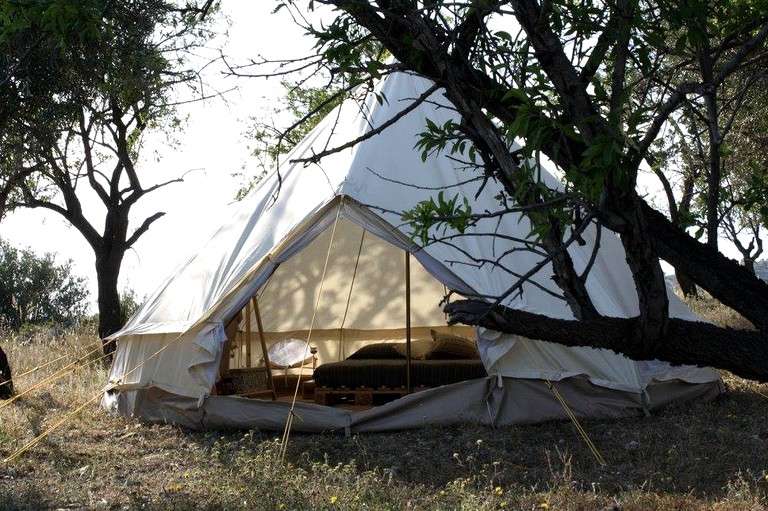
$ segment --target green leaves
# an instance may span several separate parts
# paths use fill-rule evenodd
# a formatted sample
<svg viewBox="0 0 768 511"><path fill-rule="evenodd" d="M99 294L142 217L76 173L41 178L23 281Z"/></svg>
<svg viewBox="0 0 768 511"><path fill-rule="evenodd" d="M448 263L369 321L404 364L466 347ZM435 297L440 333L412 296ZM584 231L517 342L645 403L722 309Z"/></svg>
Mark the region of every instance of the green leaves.
<svg viewBox="0 0 768 511"><path fill-rule="evenodd" d="M470 148L469 156L474 163L475 154L475 150L461 132L460 127L457 123L452 120L447 121L442 125L438 125L429 119L426 119L426 131L419 133L419 139L415 145L416 149L421 151L421 157L422 161L426 161L430 154L443 152L447 147L450 154L463 154Z"/></svg>
<svg viewBox="0 0 768 511"><path fill-rule="evenodd" d="M412 232L412 238L419 240L422 247L430 242L435 231L439 231L445 235L450 229L463 234L473 220L471 207L466 197L460 198L458 194L447 200L442 190L437 196L420 202L411 210L403 212L402 218L409 226Z"/></svg>
<svg viewBox="0 0 768 511"><path fill-rule="evenodd" d="M616 139L606 136L596 138L583 153L583 158L580 166L566 171L566 179L577 192L593 204L597 204L604 189L610 187L619 190L625 190L629 184L624 163L623 147Z"/></svg>
<svg viewBox="0 0 768 511"><path fill-rule="evenodd" d="M88 305L87 279L72 274L72 260L60 265L56 264L54 254L48 253L40 257L29 249L20 250L10 246L7 242L0 240L0 323L17 328L29 323L62 322L70 322L81 318L86 314Z"/></svg>

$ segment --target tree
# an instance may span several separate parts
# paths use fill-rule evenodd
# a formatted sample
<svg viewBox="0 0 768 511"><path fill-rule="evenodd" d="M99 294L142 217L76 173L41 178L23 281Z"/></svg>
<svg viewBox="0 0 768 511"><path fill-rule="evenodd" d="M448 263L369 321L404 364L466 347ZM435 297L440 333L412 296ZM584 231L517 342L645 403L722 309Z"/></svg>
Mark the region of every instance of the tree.
<svg viewBox="0 0 768 511"><path fill-rule="evenodd" d="M675 164L662 170L656 162L654 167L667 196L671 221L682 228L697 227L697 237L706 235L707 243L717 247L717 234L722 233L740 252L748 271L762 251L760 233L759 201L751 191L754 177L765 163L759 144L764 125L766 98L764 83L766 78L765 63L757 60L754 64L735 72L716 87L713 95L703 101L698 96L687 100L684 108L669 119L670 134L661 139L662 149L653 159L657 162L676 158ZM679 82L692 75L709 75L712 71L702 71L705 62L692 56L687 63L675 62ZM676 201L670 176L676 166L679 170L679 202ZM691 290L679 274L678 279L684 292ZM750 238L748 242L742 242L745 236Z"/></svg>
<svg viewBox="0 0 768 511"><path fill-rule="evenodd" d="M157 212L132 225L129 216L134 205L149 193L182 179L147 185L137 166L145 135L150 132L171 134L182 126L174 107L179 86L199 87L199 78L188 53L209 37L205 23L206 16L213 8L213 0L182 6L163 0L69 2L64 0L4 2L0 52L3 64L0 92L9 108L0 108L0 212L20 207L44 208L62 215L86 239L95 254L98 291L99 334L103 339L123 326L117 282L124 255L164 212ZM84 201L95 199L102 208L101 226L86 215ZM113 344L106 343L105 352L113 350Z"/></svg>
<svg viewBox="0 0 768 511"><path fill-rule="evenodd" d="M12 329L18 329L27 324L58 323L74 323L86 315L88 307L87 279L72 274L72 260L66 261L63 265L56 264L54 254L47 253L40 257L28 249L19 250L10 246L6 241L0 239L0 323Z"/></svg>
<svg viewBox="0 0 768 511"><path fill-rule="evenodd" d="M745 69L763 56L768 29L768 9L763 2L711 3L702 1L649 3L627 0L608 5L603 3L524 0L493 0L486 2L416 2L406 1L322 0L314 3L335 7L336 18L319 29L309 28L327 65L341 73L364 73L372 78L397 69L418 73L434 81L455 107L461 121L447 126L427 126L420 145L423 151L458 151L467 143L472 145L479 175L502 184L500 222L508 205L525 210L533 228L531 239L551 263L554 279L577 319L557 329L550 318L526 316L522 322L501 303L512 293L523 290L525 282L515 282L507 293L490 302L458 301L450 305L451 320L486 325L490 318L507 318L492 324L501 331L524 334L537 327L536 338L554 342L607 347L636 359L663 358L676 362L716 365L756 379L768 379L768 362L763 349L768 321L768 287L710 246L693 239L646 203L638 192L638 175L667 120L693 97L699 97L711 117L717 100L713 91L735 72ZM595 308L584 285L589 273L577 273L566 248L589 222L615 232L620 237L638 296L639 315L616 326L614 319L603 317ZM748 334L670 319L660 257L684 272L698 285L748 318L761 331L747 341ZM561 170L566 186L564 191L549 189L536 178L535 166L525 163L544 155ZM661 64L693 54L701 64L700 76L680 83L674 79L675 67ZM354 49L374 38L399 61L389 66L366 59ZM708 182L711 190L720 190L719 150L709 146ZM440 211L425 211L417 219L431 227L453 222ZM708 123L713 142L721 143L715 124ZM521 149L510 149L513 138L525 141ZM608 344L596 342L609 331L614 333ZM294 1L283 1L283 8L295 7ZM690 344L700 334L706 343ZM681 339L689 349L677 346Z"/></svg>

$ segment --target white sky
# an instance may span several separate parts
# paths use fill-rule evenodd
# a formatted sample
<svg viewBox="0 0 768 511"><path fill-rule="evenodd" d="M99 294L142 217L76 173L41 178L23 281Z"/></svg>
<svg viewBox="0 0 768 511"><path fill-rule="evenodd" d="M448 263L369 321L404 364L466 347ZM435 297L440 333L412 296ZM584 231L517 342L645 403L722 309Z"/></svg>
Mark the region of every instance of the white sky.
<svg viewBox="0 0 768 511"><path fill-rule="evenodd" d="M210 79L220 81L219 89L224 90L237 85L239 90L229 94L227 104L220 100L189 106L190 122L186 130L178 136L181 146L175 149L157 144L147 144L139 170L145 185L186 175L184 182L166 187L142 198L132 210L131 227L136 229L143 218L158 211L165 211L166 215L155 222L126 255L120 275L120 289L132 288L139 299L151 293L167 275L205 240L200 233L212 230L212 212L231 202L241 181L231 175L240 172L250 175L256 173L256 163L250 158L244 135L248 117L267 114L283 92L278 80L224 78L218 73ZM301 30L295 26L286 12L271 13L274 2L236 0L224 0L223 9L233 20L224 52L236 59L263 56L276 59L304 55L311 51L313 40L304 38ZM93 252L79 232L58 215L37 209L21 211L7 216L0 224L0 236L17 248L30 248L40 254L47 252L56 253L58 262L73 259L75 274L89 278L92 303L96 301L96 283ZM96 228L101 229L103 216L94 208L90 219Z"/></svg>

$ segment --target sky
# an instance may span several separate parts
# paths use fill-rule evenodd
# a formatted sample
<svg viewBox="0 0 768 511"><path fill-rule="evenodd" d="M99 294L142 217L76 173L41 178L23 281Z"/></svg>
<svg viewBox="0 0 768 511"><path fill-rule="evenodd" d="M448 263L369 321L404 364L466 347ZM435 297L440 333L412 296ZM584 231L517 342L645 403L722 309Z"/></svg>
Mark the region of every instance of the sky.
<svg viewBox="0 0 768 511"><path fill-rule="evenodd" d="M165 211L166 215L155 222L126 255L120 275L120 289L132 289L139 300L152 293L167 275L207 239L202 234L213 231L217 211L232 202L242 178L232 176L241 172L251 176L257 172L256 163L250 155L244 134L249 116L260 116L266 119L283 91L276 79L238 79L224 76L217 70L208 79L221 91L237 86L239 90L228 93L226 102L218 100L188 106L189 124L179 137L180 147L173 149L156 140L148 140L139 168L145 185L183 176L185 181L148 194L134 206L131 217L132 227L138 227L141 219L158 211ZM271 13L274 2L235 0L223 0L222 9L231 18L228 39L221 41L227 54L237 61L260 55L275 59L307 55L314 41L305 37L286 12ZM60 264L71 258L75 274L88 278L92 303L96 302L96 281L93 252L82 236L59 215L37 209L10 214L0 222L0 236L17 248L29 248L38 253L55 253ZM98 229L103 221L96 207L92 207L89 218Z"/></svg>
<svg viewBox="0 0 768 511"><path fill-rule="evenodd" d="M207 240L205 233L214 230L218 210L231 203L242 180L234 174L254 175L257 171L256 163L250 155L245 133L248 118L254 115L269 121L269 114L283 93L278 79L236 79L217 72L208 77L221 91L237 86L238 90L227 94L227 100L188 105L184 111L190 115L189 125L179 137L181 145L174 149L150 139L140 164L140 171L148 184L184 176L184 182L168 186L141 199L132 210L132 226L137 227L142 219L158 211L165 211L166 215L154 223L126 255L120 275L120 290L131 289L140 300L152 293L170 272ZM219 42L235 61L260 56L277 59L308 55L314 41L306 38L284 10L272 15L275 3L262 1L224 0L221 8L232 19L227 39ZM79 233L58 215L40 210L27 210L9 215L0 222L0 237L19 248L30 248L38 253L56 253L59 264L71 258L75 275L88 277L92 304L96 302L96 281L93 252ZM93 207L91 220L98 229L102 221L98 209Z"/></svg>

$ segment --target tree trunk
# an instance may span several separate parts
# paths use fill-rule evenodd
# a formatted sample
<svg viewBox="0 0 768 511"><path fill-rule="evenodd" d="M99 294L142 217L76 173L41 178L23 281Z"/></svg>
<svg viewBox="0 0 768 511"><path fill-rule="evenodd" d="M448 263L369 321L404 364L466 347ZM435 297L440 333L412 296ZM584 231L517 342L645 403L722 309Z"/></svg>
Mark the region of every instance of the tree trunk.
<svg viewBox="0 0 768 511"><path fill-rule="evenodd" d="M696 284L693 281L687 274L677 269L676 268L675 273L676 279L683 295L686 298L698 298L698 292Z"/></svg>
<svg viewBox="0 0 768 511"><path fill-rule="evenodd" d="M103 342L103 353L110 356L107 360L111 360L111 355L115 350L116 346L114 341L104 341L108 336L122 328L122 319L120 299L118 289L118 279L122 257L104 256L97 254L96 273L97 271L99 323L98 328L99 336Z"/></svg>
<svg viewBox="0 0 768 511"><path fill-rule="evenodd" d="M12 379L11 367L5 354L0 346L0 399L8 399L14 395L14 391Z"/></svg>
<svg viewBox="0 0 768 511"><path fill-rule="evenodd" d="M699 242L673 225L663 214L655 210L645 203L643 207L646 218L658 256L676 268L684 271L699 286L725 305L737 311L760 330L768 330L768 284L751 274L737 262L724 256L716 250Z"/></svg>
<svg viewBox="0 0 768 511"><path fill-rule="evenodd" d="M768 381L768 336L764 332L736 330L718 327L709 323L688 321L672 318L668 320L667 333L652 351L637 351L643 345L633 338L638 329L638 318L604 318L586 321L554 319L549 317L499 306L492 308L489 304L476 300L461 300L447 305L444 309L448 315L450 324L461 323L488 328L503 332L573 347L590 347L608 349L636 360L658 359L672 363L714 367L726 370L743 377L762 382Z"/></svg>
<svg viewBox="0 0 768 511"><path fill-rule="evenodd" d="M650 352L656 349L666 336L669 305L664 275L648 231L647 223L642 211L640 198L633 195L628 198L632 207L621 216L626 220L628 228L619 234L625 251L626 261L632 273L638 300L640 315L634 325L638 330L631 336L632 341L643 344L631 349L638 352Z"/></svg>

